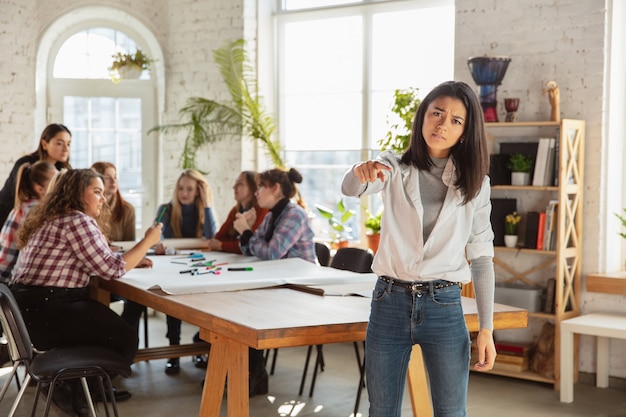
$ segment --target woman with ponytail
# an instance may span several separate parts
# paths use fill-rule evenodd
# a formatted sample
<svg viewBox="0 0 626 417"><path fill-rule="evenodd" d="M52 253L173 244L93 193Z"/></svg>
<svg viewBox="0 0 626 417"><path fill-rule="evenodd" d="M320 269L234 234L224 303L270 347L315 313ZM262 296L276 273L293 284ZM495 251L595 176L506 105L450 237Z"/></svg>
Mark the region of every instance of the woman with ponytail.
<svg viewBox="0 0 626 417"><path fill-rule="evenodd" d="M36 205L46 192L49 184L52 179L58 172L53 164L46 161L38 161L33 164L27 163L23 164L17 171L17 181L14 205L8 216L0 233L0 282L8 284L10 280L13 268L17 259L18 252L16 239L18 230L31 208Z"/></svg>

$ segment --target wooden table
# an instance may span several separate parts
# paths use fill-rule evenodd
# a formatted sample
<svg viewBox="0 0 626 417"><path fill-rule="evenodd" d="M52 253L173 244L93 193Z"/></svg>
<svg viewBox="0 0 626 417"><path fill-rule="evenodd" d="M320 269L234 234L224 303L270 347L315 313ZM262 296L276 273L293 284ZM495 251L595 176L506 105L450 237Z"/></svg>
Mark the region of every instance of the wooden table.
<svg viewBox="0 0 626 417"><path fill-rule="evenodd" d="M199 327L201 339L211 343L211 350L201 402L199 416L204 417L218 417L222 403L225 382L228 375L227 409L229 417L249 417L248 380L248 347L262 350L267 349L343 342L364 341L370 306L370 299L363 297L320 296L293 290L280 288L243 291L164 296L127 284L122 280L99 280L100 299L106 299L107 292L112 292ZM431 415L430 404L426 382L423 378L423 364L413 354L409 372L409 379L414 415L424 417ZM521 328L527 326L527 311L513 307L496 305L494 320L495 329ZM478 322L474 299L463 298L463 306L469 330L478 331Z"/></svg>

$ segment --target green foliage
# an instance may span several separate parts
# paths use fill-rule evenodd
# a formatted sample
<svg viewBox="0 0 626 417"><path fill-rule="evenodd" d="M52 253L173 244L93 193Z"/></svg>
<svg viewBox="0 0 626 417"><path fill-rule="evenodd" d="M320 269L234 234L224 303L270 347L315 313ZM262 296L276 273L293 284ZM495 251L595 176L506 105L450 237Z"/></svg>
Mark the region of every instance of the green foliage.
<svg viewBox="0 0 626 417"><path fill-rule="evenodd" d="M261 141L274 165L280 168L286 167L281 156L279 142L271 139L276 127L273 117L269 115L263 103L263 99L258 93L256 75L247 55L243 38L228 43L213 51L215 61L231 96L231 103L221 103L214 100L200 97L192 97L188 99L185 106L178 111L183 122L157 126L148 131L173 132L186 131L187 135L179 163L184 169L196 167L195 155L202 146L228 138L239 138L243 135L250 138Z"/></svg>
<svg viewBox="0 0 626 417"><path fill-rule="evenodd" d="M532 171L534 164L534 160L533 158L520 153L514 153L510 155L509 161L507 164L507 168L514 172L522 172L529 173Z"/></svg>
<svg viewBox="0 0 626 417"><path fill-rule="evenodd" d="M624 215L621 215L617 213L615 213L615 216L621 221L622 225L622 227L626 228L626 208L623 209ZM618 232L618 233L622 238L626 239L626 233L624 233Z"/></svg>
<svg viewBox="0 0 626 417"><path fill-rule="evenodd" d="M150 70L150 65L153 61L138 48L134 54L123 54L119 52L111 57L114 59L111 66L108 71L116 71L120 68L124 66L129 66L134 65L139 67L143 70Z"/></svg>
<svg viewBox="0 0 626 417"><path fill-rule="evenodd" d="M413 120L421 101L418 97L418 89L413 87L406 89L396 89L394 92L394 102L391 108L392 114L387 116L387 124L389 129L384 137L378 141L381 151L387 150L391 150L398 154L403 153L408 147L410 142Z"/></svg>
<svg viewBox="0 0 626 417"><path fill-rule="evenodd" d="M376 234L380 233L382 215L383 213L383 208L381 208L375 216L369 211L366 212L368 217L366 219L364 223L365 227L369 230L371 234Z"/></svg>
<svg viewBox="0 0 626 417"><path fill-rule="evenodd" d="M338 241L347 238L347 236L352 230L347 224L348 220L354 216L355 214L354 210L348 210L341 198L336 206L337 212L320 204L315 204L315 208L319 211L320 215L326 219L331 227L335 232L334 241Z"/></svg>

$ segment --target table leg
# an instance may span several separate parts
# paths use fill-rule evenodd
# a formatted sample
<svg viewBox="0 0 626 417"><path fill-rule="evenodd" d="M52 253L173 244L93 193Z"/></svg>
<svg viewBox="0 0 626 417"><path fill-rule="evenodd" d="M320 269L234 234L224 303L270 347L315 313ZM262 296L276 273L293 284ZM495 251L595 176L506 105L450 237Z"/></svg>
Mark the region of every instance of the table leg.
<svg viewBox="0 0 626 417"><path fill-rule="evenodd" d="M248 378L248 347L242 344L219 335L208 334L201 329L201 338L211 343L211 346L199 413L199 417L219 417L226 379L228 376L227 417L249 417Z"/></svg>
<svg viewBox="0 0 626 417"><path fill-rule="evenodd" d="M421 347L418 345L414 345L412 351L407 375L409 390L413 413L413 417L433 417L431 400L422 355Z"/></svg>
<svg viewBox="0 0 626 417"><path fill-rule="evenodd" d="M609 337L597 336L597 364L596 362L597 369L596 382L596 386L600 388L607 388L609 385Z"/></svg>
<svg viewBox="0 0 626 417"><path fill-rule="evenodd" d="M560 402L570 403L573 402L574 391L573 388L574 360L574 335L572 331L568 329L566 323L561 323L561 347L560 356L561 360L560 367Z"/></svg>

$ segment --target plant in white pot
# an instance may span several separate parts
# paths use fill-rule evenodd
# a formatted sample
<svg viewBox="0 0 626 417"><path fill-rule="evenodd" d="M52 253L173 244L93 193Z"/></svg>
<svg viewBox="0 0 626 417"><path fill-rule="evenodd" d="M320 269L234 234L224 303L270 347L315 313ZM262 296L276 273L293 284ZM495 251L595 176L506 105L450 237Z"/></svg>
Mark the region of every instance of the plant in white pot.
<svg viewBox="0 0 626 417"><path fill-rule="evenodd" d="M530 174L532 171L534 164L534 160L532 157L519 153L512 153L510 157L507 168L511 170L511 184L514 185L522 185L520 186L530 185Z"/></svg>
<svg viewBox="0 0 626 417"><path fill-rule="evenodd" d="M150 70L150 65L153 61L138 48L134 53L123 53L119 52L112 56L113 60L111 67L108 68L110 76L113 82L118 82L122 79L139 79L144 70Z"/></svg>
<svg viewBox="0 0 626 417"><path fill-rule="evenodd" d="M511 213L506 215L505 219L504 230L504 236L505 246L513 248L517 246L518 234L518 226L521 220L521 216L516 212Z"/></svg>

